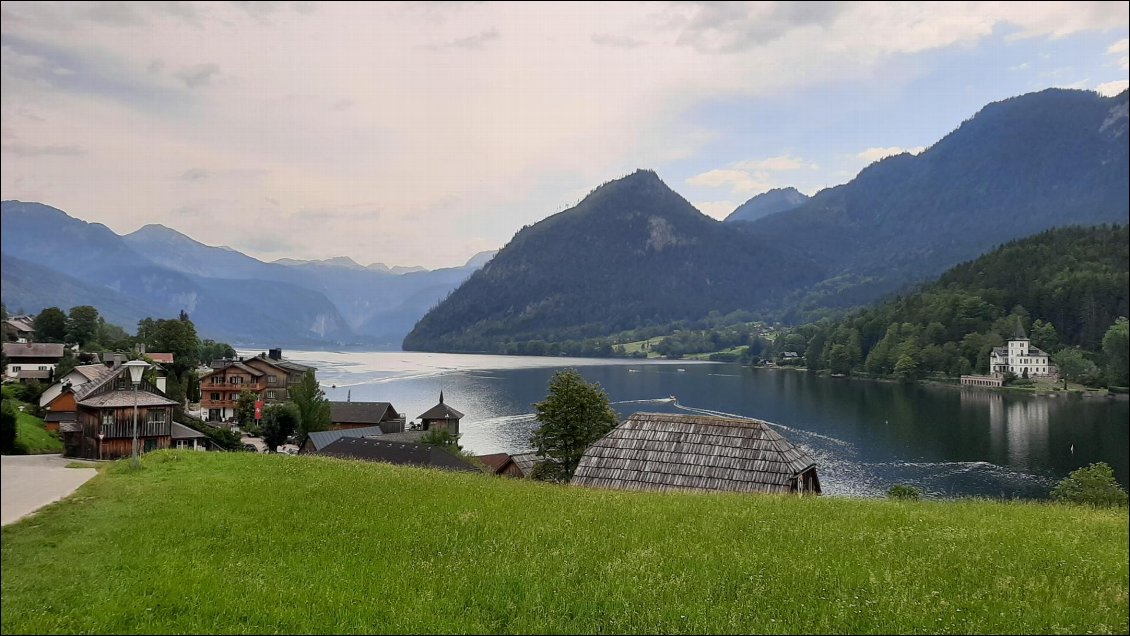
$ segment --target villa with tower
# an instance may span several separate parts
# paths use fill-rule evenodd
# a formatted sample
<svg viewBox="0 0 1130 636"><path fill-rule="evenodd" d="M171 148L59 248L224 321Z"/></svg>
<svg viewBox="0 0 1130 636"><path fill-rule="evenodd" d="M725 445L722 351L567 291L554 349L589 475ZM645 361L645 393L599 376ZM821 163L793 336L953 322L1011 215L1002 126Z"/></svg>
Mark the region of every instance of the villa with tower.
<svg viewBox="0 0 1130 636"><path fill-rule="evenodd" d="M994 347L991 353L989 371L989 375L961 375L961 385L973 386L998 387L1003 385L1005 375L1010 372L1019 378L1054 377L1058 375L1057 369L1051 362L1048 354L1037 347L1033 348L1018 319L1013 337L1002 347Z"/></svg>

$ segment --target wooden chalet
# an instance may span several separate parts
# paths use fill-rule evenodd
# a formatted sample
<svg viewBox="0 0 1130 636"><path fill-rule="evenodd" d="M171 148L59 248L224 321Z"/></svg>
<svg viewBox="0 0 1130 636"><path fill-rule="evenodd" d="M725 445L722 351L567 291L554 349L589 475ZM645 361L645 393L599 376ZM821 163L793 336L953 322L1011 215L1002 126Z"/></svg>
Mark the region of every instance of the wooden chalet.
<svg viewBox="0 0 1130 636"><path fill-rule="evenodd" d="M383 433L396 433L405 431L406 418L395 410L389 402L351 402L330 402L331 410L331 430L358 428L364 428L379 426Z"/></svg>
<svg viewBox="0 0 1130 636"><path fill-rule="evenodd" d="M59 430L63 434L64 456L92 459L113 459L129 456L132 450L135 398L137 409L138 452L169 448L172 443L174 401L169 399L154 385L144 378L135 392L126 366L119 366L98 380L86 383L76 389L66 388L52 404L52 412L63 413L54 408L57 401L62 408L65 395L70 394L76 406L74 421L69 422L59 421Z"/></svg>
<svg viewBox="0 0 1130 636"><path fill-rule="evenodd" d="M786 494L820 494L820 487L815 461L776 432L765 422L758 420L671 414L635 413L586 450L570 482L575 485L618 489L657 491L717 491Z"/></svg>
<svg viewBox="0 0 1130 636"><path fill-rule="evenodd" d="M444 398L442 390L439 396L439 403L421 415L421 429L425 431L438 430L446 430L455 436L459 436L459 423L464 414L444 403Z"/></svg>
<svg viewBox="0 0 1130 636"><path fill-rule="evenodd" d="M516 478L527 478L531 476L535 465L540 461L544 461L546 458L538 457L536 453L531 451L517 454L500 453L476 456L493 474Z"/></svg>

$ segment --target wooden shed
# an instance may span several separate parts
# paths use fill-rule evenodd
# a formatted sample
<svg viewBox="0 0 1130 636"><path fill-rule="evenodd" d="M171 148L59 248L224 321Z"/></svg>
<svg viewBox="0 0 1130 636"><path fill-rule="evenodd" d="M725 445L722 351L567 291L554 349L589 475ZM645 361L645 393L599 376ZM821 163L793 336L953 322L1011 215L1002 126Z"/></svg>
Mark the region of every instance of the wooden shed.
<svg viewBox="0 0 1130 636"><path fill-rule="evenodd" d="M760 420L673 414L635 413L587 449L576 470L571 483L576 485L629 490L667 491L671 490L819 494L820 486L814 460Z"/></svg>

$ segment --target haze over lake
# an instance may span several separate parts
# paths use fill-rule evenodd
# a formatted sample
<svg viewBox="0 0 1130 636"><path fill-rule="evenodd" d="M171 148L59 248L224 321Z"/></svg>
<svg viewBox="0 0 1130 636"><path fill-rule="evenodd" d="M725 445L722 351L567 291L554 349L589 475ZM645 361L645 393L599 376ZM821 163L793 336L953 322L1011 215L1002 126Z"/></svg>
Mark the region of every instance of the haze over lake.
<svg viewBox="0 0 1130 636"><path fill-rule="evenodd" d="M388 401L411 421L436 403L442 390L447 403L466 414L461 425L463 449L478 454L529 450L528 437L536 425L532 403L544 399L548 380L557 369L575 366L589 382L600 382L620 416L639 411L732 415L766 420L816 458L825 494L880 497L892 483L911 483L936 496L1045 497L1054 484L1073 469L1098 461L1110 463L1122 485L1127 484L1130 449L1127 428L1130 411L1126 400L1038 397L942 386L909 386L861 380L821 377L785 369L758 369L732 364L679 361L501 356L394 352L336 352L285 350L285 357L315 367L329 400ZM246 349L241 356L260 353Z"/></svg>

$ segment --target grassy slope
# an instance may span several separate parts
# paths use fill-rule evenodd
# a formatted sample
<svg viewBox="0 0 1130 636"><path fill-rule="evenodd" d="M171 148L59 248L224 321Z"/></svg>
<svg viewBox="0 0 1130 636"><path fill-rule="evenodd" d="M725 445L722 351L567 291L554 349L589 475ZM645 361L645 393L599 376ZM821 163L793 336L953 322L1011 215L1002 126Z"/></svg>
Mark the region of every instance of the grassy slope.
<svg viewBox="0 0 1130 636"><path fill-rule="evenodd" d="M2 632L370 632L682 632L687 633L1128 632L1128 522L1126 510L1104 511L1039 503L921 502L711 495L617 493L328 459L241 454L159 452L146 456L143 471L132 473L119 461L67 499L2 531Z"/></svg>
<svg viewBox="0 0 1130 636"><path fill-rule="evenodd" d="M28 413L17 411L17 431L16 444L28 454L61 453L63 449L62 441L54 434L45 430L43 420Z"/></svg>

